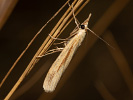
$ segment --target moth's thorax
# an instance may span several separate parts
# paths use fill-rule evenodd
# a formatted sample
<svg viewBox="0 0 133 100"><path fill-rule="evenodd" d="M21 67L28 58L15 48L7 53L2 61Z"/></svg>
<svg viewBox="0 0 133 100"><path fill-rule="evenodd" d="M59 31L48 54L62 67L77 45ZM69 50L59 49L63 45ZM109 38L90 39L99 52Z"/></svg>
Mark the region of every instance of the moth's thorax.
<svg viewBox="0 0 133 100"><path fill-rule="evenodd" d="M78 34L80 35L86 33L85 29L80 29Z"/></svg>

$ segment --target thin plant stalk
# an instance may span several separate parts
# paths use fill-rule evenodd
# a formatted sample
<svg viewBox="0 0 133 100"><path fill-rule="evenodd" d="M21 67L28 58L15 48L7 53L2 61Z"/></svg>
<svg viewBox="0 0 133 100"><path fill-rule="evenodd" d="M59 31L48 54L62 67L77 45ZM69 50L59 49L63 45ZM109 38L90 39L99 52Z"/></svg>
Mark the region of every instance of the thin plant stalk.
<svg viewBox="0 0 133 100"><path fill-rule="evenodd" d="M42 31L52 19L54 19L55 16L65 7L70 0L68 0L58 11L54 14L46 24L42 27L32 39L27 46L20 55L17 59L9 70L8 72L3 79L0 84L0 89L1 87L4 83L7 78L14 68L19 61L28 49L34 41L36 38Z"/></svg>

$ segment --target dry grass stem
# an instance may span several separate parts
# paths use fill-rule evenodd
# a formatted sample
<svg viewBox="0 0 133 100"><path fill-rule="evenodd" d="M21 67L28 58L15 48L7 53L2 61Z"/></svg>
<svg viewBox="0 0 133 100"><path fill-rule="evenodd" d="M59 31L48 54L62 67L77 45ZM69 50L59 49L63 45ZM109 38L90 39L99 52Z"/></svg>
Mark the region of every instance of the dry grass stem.
<svg viewBox="0 0 133 100"><path fill-rule="evenodd" d="M65 7L70 0L68 0L58 11L54 14L46 24L42 27L32 39L24 50L17 59L12 66L8 72L3 79L0 84L0 89L1 87L11 72L19 61L28 49L34 41L36 38L42 31L52 19L54 19L55 16Z"/></svg>

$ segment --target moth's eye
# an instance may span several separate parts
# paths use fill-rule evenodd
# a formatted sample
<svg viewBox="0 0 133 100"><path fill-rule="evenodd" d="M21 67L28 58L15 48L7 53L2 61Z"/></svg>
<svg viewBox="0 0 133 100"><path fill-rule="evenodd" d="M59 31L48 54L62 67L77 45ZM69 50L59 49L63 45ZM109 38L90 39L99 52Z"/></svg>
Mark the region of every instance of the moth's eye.
<svg viewBox="0 0 133 100"><path fill-rule="evenodd" d="M81 29L85 29L85 26L84 25L80 25Z"/></svg>

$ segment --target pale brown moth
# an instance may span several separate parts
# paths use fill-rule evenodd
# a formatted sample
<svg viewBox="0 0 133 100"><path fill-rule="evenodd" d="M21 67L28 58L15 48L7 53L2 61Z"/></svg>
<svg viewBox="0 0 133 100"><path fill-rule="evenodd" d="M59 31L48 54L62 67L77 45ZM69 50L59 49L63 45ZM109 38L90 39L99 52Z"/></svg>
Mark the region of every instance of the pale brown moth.
<svg viewBox="0 0 133 100"><path fill-rule="evenodd" d="M44 81L43 87L46 92L50 92L54 91L57 85L57 84L61 77L63 73L67 67L71 60L74 54L77 49L81 44L85 37L87 30L91 30L88 27L88 23L91 16L91 13L88 18L84 21L76 31L74 31L75 36L71 39L70 40L67 44L63 50L52 65L48 72Z"/></svg>

